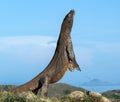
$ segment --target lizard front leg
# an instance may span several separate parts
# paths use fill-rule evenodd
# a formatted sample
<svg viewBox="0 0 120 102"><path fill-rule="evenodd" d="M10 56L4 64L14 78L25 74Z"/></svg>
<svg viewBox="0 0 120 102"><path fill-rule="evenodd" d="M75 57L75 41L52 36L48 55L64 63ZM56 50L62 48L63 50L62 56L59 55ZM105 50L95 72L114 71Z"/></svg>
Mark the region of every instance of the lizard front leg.
<svg viewBox="0 0 120 102"><path fill-rule="evenodd" d="M78 70L80 70L80 68L76 61L75 55L74 52L72 43L71 38L69 38L67 43L66 50L69 61L69 65L68 66L70 70L73 70L75 68Z"/></svg>

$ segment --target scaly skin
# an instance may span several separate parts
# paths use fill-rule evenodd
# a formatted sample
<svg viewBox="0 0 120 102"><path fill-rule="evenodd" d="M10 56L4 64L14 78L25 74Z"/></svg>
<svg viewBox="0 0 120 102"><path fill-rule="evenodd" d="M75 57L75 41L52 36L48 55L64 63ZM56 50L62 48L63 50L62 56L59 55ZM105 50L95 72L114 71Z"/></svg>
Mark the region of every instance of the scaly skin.
<svg viewBox="0 0 120 102"><path fill-rule="evenodd" d="M45 70L35 77L35 78L28 82L23 85L17 87L14 91L16 93L30 91L34 92L36 94L43 95L41 96L46 96L47 94L47 92L49 84L54 83L60 80L64 75L68 68L71 72L72 71L76 68L78 70L80 70L80 68L76 61L75 56L73 49L73 47L71 39L71 31L73 23L73 20L75 12L74 10L71 10L65 17L62 24L60 33L59 38L58 40L56 49L53 57L51 61L45 69Z"/></svg>

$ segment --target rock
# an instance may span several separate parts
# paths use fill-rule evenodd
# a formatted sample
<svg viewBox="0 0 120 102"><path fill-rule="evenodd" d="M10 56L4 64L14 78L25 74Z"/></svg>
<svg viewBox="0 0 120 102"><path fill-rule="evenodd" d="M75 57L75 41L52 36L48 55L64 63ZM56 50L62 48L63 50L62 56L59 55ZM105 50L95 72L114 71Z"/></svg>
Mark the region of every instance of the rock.
<svg viewBox="0 0 120 102"><path fill-rule="evenodd" d="M23 97L29 101L32 101L33 99L33 102L36 100L38 101L36 102L52 102L52 100L51 99L46 97L36 96L34 93L30 92L21 92L23 93L19 93L18 96L23 98Z"/></svg>
<svg viewBox="0 0 120 102"><path fill-rule="evenodd" d="M81 99L82 101L85 96L85 94L81 91L76 91L72 92L72 93L68 95L69 96L67 97L76 98L78 99L79 97L80 101Z"/></svg>
<svg viewBox="0 0 120 102"><path fill-rule="evenodd" d="M101 93L96 92L92 92L88 91L87 95L92 98L97 99L99 99L99 102L112 102L110 100L100 94Z"/></svg>
<svg viewBox="0 0 120 102"><path fill-rule="evenodd" d="M106 98L107 97L102 96L101 101L102 102L110 102L112 101Z"/></svg>
<svg viewBox="0 0 120 102"><path fill-rule="evenodd" d="M102 97L102 95L100 93L96 92L91 92L89 90L87 94L92 97Z"/></svg>
<svg viewBox="0 0 120 102"><path fill-rule="evenodd" d="M91 92L89 91L85 93L84 93L80 91L76 91L72 92L72 93L68 95L68 97L73 98L75 98L80 100L84 100L87 101L85 100L89 101L90 99L90 102L91 102L91 100L94 102L112 102L110 100L103 96L99 93L95 92Z"/></svg>

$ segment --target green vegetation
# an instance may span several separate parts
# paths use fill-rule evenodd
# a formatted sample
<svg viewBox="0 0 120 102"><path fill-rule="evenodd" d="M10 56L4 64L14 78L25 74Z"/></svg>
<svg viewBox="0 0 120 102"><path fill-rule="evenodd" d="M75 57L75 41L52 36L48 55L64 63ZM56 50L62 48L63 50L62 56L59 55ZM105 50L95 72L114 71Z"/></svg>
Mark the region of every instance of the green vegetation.
<svg viewBox="0 0 120 102"><path fill-rule="evenodd" d="M10 92L4 91L5 92L0 92L0 102L26 102L25 98L23 97L19 97L16 95Z"/></svg>
<svg viewBox="0 0 120 102"><path fill-rule="evenodd" d="M67 84L61 83L58 83L50 85L48 92L48 97L42 97L34 95L32 92L29 92L25 93L25 92L17 94L13 94L11 91L12 89L16 87L17 86L1 85L0 88L0 102L107 102L105 101L101 101L103 96L108 98L112 100L112 102L120 102L120 90L115 90L109 91L102 93L102 95L95 93L91 93L88 95L86 90L78 87L71 86ZM79 93L75 95L73 93L73 97L69 95L73 92L74 92L76 91L80 92L84 94L84 98L82 95L83 98L79 98L81 97ZM93 95L96 94L96 96Z"/></svg>
<svg viewBox="0 0 120 102"><path fill-rule="evenodd" d="M0 92L0 102L101 102L99 100L101 99L97 98L94 98L86 96L81 100L80 98L75 98L67 96L59 97L61 98L51 97L43 97L37 96L30 92L26 93L14 94L11 92L3 91L5 92Z"/></svg>
<svg viewBox="0 0 120 102"><path fill-rule="evenodd" d="M48 96L51 97L59 97L70 94L71 92L76 91L80 91L85 92L85 89L73 86L63 83L57 83L55 84L51 84L48 90Z"/></svg>
<svg viewBox="0 0 120 102"><path fill-rule="evenodd" d="M113 91L109 91L102 93L102 95L108 98L113 99L120 99L120 90L111 90Z"/></svg>
<svg viewBox="0 0 120 102"><path fill-rule="evenodd" d="M0 85L0 91L9 91L15 88L17 86L13 85Z"/></svg>
<svg viewBox="0 0 120 102"><path fill-rule="evenodd" d="M5 85L1 85L0 88L0 102L79 102L79 99L71 98L66 95L70 94L72 92L78 90L76 91L81 91L85 92L85 90L81 88L75 87L67 84L61 83L57 83L55 84L51 84L48 90L48 96L47 98L43 98L38 96L36 96L32 93L26 93L18 94L14 94L10 91L16 87L17 86Z"/></svg>

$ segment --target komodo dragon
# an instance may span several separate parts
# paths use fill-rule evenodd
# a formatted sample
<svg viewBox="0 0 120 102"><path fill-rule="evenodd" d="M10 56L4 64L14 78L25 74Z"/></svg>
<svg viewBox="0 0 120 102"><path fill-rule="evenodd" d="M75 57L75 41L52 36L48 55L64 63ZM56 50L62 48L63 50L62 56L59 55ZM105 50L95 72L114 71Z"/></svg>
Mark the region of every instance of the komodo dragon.
<svg viewBox="0 0 120 102"><path fill-rule="evenodd" d="M74 10L71 10L65 17L62 24L60 33L59 38L58 40L56 49L53 57L51 61L45 69L38 75L30 81L14 89L14 92L17 93L22 92L31 91L36 94L38 95L47 96L47 93L49 84L54 83L60 80L63 76L67 70L68 68L71 71L76 68L78 70L80 70L80 68L76 61L75 56L73 49L71 38L71 35L70 35L73 23L73 20L75 12Z"/></svg>

